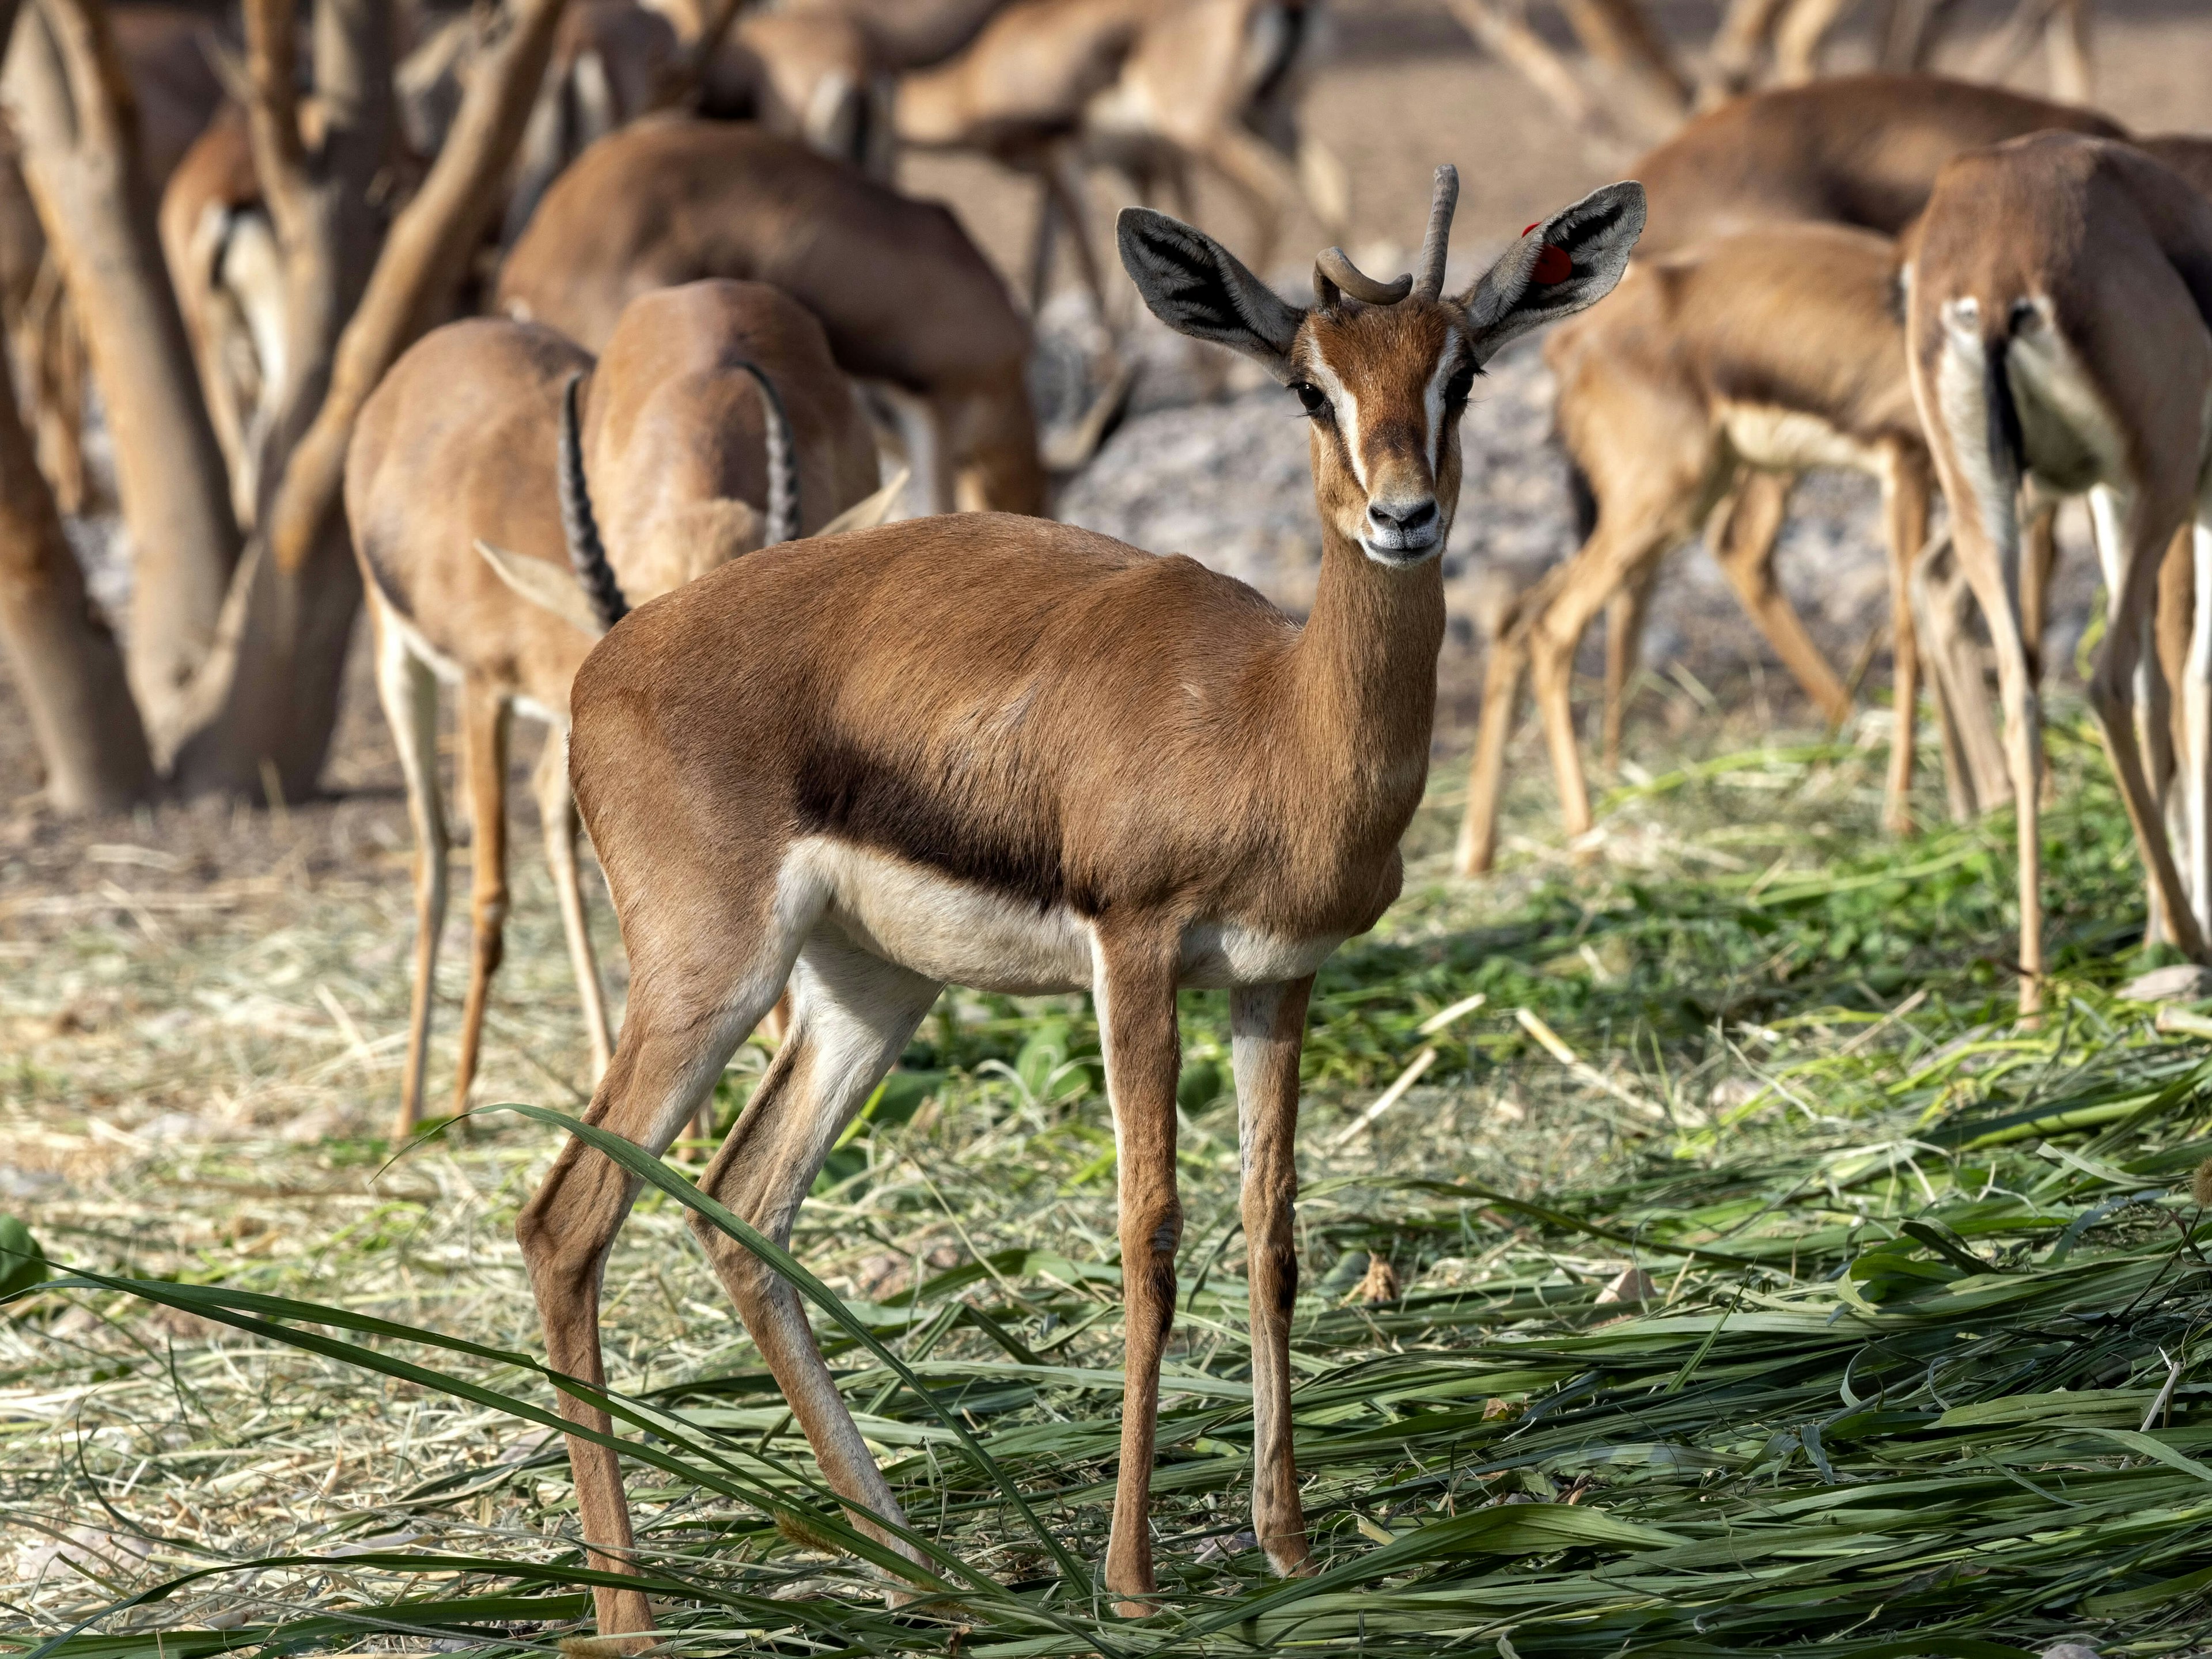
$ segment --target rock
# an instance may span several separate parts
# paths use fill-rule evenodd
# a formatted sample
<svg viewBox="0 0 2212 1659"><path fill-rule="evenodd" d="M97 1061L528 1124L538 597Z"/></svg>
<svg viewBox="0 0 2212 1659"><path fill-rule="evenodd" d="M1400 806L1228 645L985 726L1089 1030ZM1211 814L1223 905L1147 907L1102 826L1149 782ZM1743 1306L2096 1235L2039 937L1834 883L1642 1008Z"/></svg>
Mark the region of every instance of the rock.
<svg viewBox="0 0 2212 1659"><path fill-rule="evenodd" d="M1621 1304L1642 1304L1652 1300L1656 1292L1656 1284L1649 1273L1638 1267L1624 1270L1604 1286L1595 1299L1597 1305Z"/></svg>
<svg viewBox="0 0 2212 1659"><path fill-rule="evenodd" d="M1200 1544L1194 1555L1194 1560L1200 1565L1225 1560L1258 1547L1257 1534L1248 1528L1226 1536L1208 1539Z"/></svg>
<svg viewBox="0 0 2212 1659"><path fill-rule="evenodd" d="M2150 970L2139 975L2116 994L2123 1000L2148 1004L2193 1001L2212 997L2212 970L2192 963L2181 963Z"/></svg>
<svg viewBox="0 0 2212 1659"><path fill-rule="evenodd" d="M2055 1644L2042 1650L2039 1659L2100 1659L2099 1650L2085 1644L2075 1642L2065 1642Z"/></svg>

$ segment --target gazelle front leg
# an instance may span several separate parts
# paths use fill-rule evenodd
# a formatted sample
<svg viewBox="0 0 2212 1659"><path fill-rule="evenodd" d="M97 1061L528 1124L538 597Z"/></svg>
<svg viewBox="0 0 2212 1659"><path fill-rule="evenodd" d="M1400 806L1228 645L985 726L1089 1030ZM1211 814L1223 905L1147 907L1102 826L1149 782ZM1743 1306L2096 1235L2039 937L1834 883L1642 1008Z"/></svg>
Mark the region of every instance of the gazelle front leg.
<svg viewBox="0 0 2212 1659"><path fill-rule="evenodd" d="M1466 877L1489 872L1494 866L1503 783L1504 761L1518 711L1521 684L1526 665L1525 639L1516 609L1499 628L1489 651L1477 738L1471 763L1468 795L1455 852L1455 873Z"/></svg>
<svg viewBox="0 0 2212 1659"><path fill-rule="evenodd" d="M1623 732L1631 682L1639 668L1642 636L1658 573L1658 562L1652 561L1630 577L1607 603L1606 633L1607 659L1602 719L1601 763L1607 775L1618 776Z"/></svg>
<svg viewBox="0 0 2212 1659"><path fill-rule="evenodd" d="M1231 998L1233 1060L1239 1106L1243 1224L1247 1240L1255 1413L1253 1528L1273 1569L1283 1576L1304 1576L1315 1571L1299 1498L1294 1456L1288 1340L1299 1278L1292 1224L1297 1182L1294 1140L1299 1103L1299 1061L1312 978L1236 989Z"/></svg>
<svg viewBox="0 0 2212 1659"><path fill-rule="evenodd" d="M536 772L535 789L550 869L580 996L591 1052L592 1079L595 1087L612 1057L611 1030L583 901L576 848L577 812L568 780L566 734L556 728L548 732Z"/></svg>
<svg viewBox="0 0 2212 1659"><path fill-rule="evenodd" d="M1176 1085L1181 1058L1175 991L1178 941L1173 937L1102 934L1096 941L1094 985L1118 1155L1119 1219L1125 1306L1125 1381L1117 1483L1105 1577L1123 1617L1142 1617L1154 1609L1140 1597L1156 1588L1148 1514L1150 1478L1156 1446L1159 1369L1172 1320L1176 1287L1176 1260L1182 1220L1176 1182Z"/></svg>

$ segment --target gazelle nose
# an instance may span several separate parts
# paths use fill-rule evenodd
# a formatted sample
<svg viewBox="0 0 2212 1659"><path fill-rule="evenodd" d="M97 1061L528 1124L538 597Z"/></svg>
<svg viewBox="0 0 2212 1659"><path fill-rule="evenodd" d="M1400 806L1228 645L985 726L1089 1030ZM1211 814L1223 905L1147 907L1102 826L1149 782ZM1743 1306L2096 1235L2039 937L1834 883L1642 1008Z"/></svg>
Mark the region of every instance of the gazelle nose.
<svg viewBox="0 0 2212 1659"><path fill-rule="evenodd" d="M1399 537L1418 538L1428 532L1439 515L1437 503L1432 495L1409 500L1370 501L1368 519L1376 530Z"/></svg>

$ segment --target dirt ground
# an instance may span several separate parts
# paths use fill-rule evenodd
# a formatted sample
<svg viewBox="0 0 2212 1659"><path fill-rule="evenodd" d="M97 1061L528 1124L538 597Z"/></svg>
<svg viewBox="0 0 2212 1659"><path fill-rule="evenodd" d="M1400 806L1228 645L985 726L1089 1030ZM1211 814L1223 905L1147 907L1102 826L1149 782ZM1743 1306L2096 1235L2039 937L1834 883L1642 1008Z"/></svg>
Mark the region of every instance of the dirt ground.
<svg viewBox="0 0 2212 1659"><path fill-rule="evenodd" d="M365 985L361 1033L313 995L301 1006L385 1063L404 994L408 836L391 747L360 663L326 778L330 798L271 814L213 803L165 805L124 821L64 825L38 806L39 769L13 684L0 676L0 1051L62 1073L119 1056L95 1035L129 1000L128 988L63 983L46 969L46 946L92 926L187 933L218 915L240 919L282 893L374 906L389 918L394 942L388 959L342 964ZM1511 71L1481 57L1434 0L1339 0L1332 50L1312 79L1304 118L1344 158L1355 185L1352 252L1372 269L1395 269L1419 231L1434 163L1456 161L1464 183L1453 249L1455 275L1472 275L1481 252L1547 210L1626 170L1624 158L1593 155ZM1134 416L1060 498L1062 515L1158 550L1186 551L1253 580L1294 611L1310 601L1317 552L1303 433L1276 391L1200 370L1179 343L1140 327L1131 348L1149 364ZM1525 346L1497 363L1465 425L1468 480L1448 563L1454 623L1443 663L1438 754L1463 750L1474 713L1482 623L1503 595L1573 546L1562 465L1548 441L1550 389L1536 351ZM1802 714L1790 687L1741 621L1708 558L1691 549L1678 556L1652 623L1639 717L1680 733L1735 704L1784 721ZM2139 131L2212 128L2212 21L2200 0L2102 0L2096 51L2103 101ZM1784 548L1783 574L1834 659L1852 661L1886 604L1869 484L1827 477L1807 485ZM948 198L1010 274L1022 270L1033 205L1026 185L979 163L925 157L908 162L908 187ZM2092 594L2079 546L2069 562L2052 657L2065 663ZM528 829L517 836L518 921L545 898ZM1969 64L2007 0L1978 0L1947 63ZM117 1087L143 1103L164 1094L153 1053L141 1046ZM1707 38L1716 7L1682 0L1662 13L1686 40ZM1048 339L1085 326L1082 301L1063 292L1043 319ZM1233 241L1247 233L1234 206L1201 192L1200 216ZM447 968L464 955L465 884L458 881ZM1113 189L1102 179L1093 192L1103 246ZM539 939L550 964L546 986L562 983L557 940ZM1316 227L1291 226L1285 246L1311 250ZM515 747L518 780L535 757L527 729ZM1275 273L1288 286L1299 283L1304 254ZM512 1054L493 1063L526 1079L531 1068ZM287 927L305 927L308 912L285 900ZM1842 58L1864 57L1864 40L1849 37ZM250 997L225 1015L253 1023ZM2020 82L2039 88L2039 59Z"/></svg>

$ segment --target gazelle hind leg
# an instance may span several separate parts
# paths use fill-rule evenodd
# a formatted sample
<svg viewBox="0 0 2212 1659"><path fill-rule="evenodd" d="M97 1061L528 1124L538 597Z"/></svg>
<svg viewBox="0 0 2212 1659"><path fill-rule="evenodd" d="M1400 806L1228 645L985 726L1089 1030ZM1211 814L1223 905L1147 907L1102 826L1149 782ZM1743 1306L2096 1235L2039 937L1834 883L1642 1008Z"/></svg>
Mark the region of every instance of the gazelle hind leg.
<svg viewBox="0 0 2212 1659"><path fill-rule="evenodd" d="M1887 544L1890 560L1893 707L1890 762L1885 785L1883 825L1887 833L1902 836L1912 831L1911 798L1917 738L1919 656L1911 590L1914 563L1927 539L1931 484L1925 453L1916 447L1911 451L1893 448L1887 454L1881 477Z"/></svg>
<svg viewBox="0 0 2212 1659"><path fill-rule="evenodd" d="M2189 528L2193 570L2193 613L2183 695L2188 738L2185 806L2188 836L2185 879L2200 936L2212 940L2212 526L2201 518Z"/></svg>
<svg viewBox="0 0 2212 1659"><path fill-rule="evenodd" d="M2156 514L2140 495L2124 501L2120 514L2119 602L2088 690L2144 863L2178 944L2191 957L2203 959L2204 937L2183 885L2160 804L2151 784L2136 728L2138 689L2150 675L2154 703L2160 675L2149 630L2168 532L2148 528L2153 524L2170 525L2179 514Z"/></svg>
<svg viewBox="0 0 2212 1659"><path fill-rule="evenodd" d="M1850 696L1776 578L1773 565L1776 544L1785 518L1795 476L1747 468L1717 523L1712 549L1741 605L1830 726L1838 728L1850 717Z"/></svg>
<svg viewBox="0 0 2212 1659"><path fill-rule="evenodd" d="M612 1042L603 990L588 929L576 848L577 815L568 778L565 734L557 728L548 732L535 777L535 791L545 840L547 858L555 886L591 1051L592 1079L595 1087L611 1059Z"/></svg>
<svg viewBox="0 0 2212 1659"><path fill-rule="evenodd" d="M479 1060L490 981L503 957L503 930L509 899L507 880L505 793L513 704L502 692L474 682L464 682L460 702L462 753L473 830L471 901L472 945L470 982L464 1006L453 1107L455 1115L465 1110Z"/></svg>
<svg viewBox="0 0 2212 1659"><path fill-rule="evenodd" d="M942 988L937 983L818 933L808 941L793 977L793 1024L750 1103L702 1178L702 1189L777 1243L787 1245L793 1220L837 1136L892 1066ZM830 1488L850 1504L854 1523L909 1559L922 1559L917 1550L876 1522L905 1526L904 1517L851 1417L823 1358L797 1291L750 1251L696 1216L694 1229L802 1431Z"/></svg>
<svg viewBox="0 0 2212 1659"><path fill-rule="evenodd" d="M691 938L656 939L659 950L639 956L620 1042L584 1120L659 1156L711 1090L736 1045L773 1002L787 976L799 931L811 917L778 915L770 883L750 913L727 893L685 914ZM611 1160L572 1139L517 1220L517 1228L554 1371L601 1389L605 1376L599 1325L602 1274L607 1253L634 1200L638 1182ZM568 1445L588 1565L599 1571L627 1572L633 1568L634 1538L616 1452L605 1446L571 1436ZM651 1608L641 1591L602 1586L593 1590L599 1635L605 1637L651 1631ZM562 1417L586 1430L611 1434L612 1419L597 1406L563 1392L556 1399ZM733 962L730 939L756 939L750 953Z"/></svg>
<svg viewBox="0 0 2212 1659"><path fill-rule="evenodd" d="M447 900L448 836L441 797L437 765L437 682L430 668L410 653L398 628L384 616L381 602L371 595L370 610L375 633L376 687L398 752L416 844L413 870L416 934L407 1047L395 1140L404 1140L419 1122L434 992L434 968Z"/></svg>

